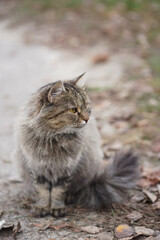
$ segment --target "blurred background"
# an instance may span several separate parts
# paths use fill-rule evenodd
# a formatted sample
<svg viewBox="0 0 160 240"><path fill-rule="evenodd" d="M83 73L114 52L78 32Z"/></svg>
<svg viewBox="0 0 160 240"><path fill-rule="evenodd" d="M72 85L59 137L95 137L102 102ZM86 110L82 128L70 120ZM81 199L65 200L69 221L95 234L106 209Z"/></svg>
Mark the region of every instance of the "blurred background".
<svg viewBox="0 0 160 240"><path fill-rule="evenodd" d="M71 79L84 72L87 84L88 93L92 101L93 109L102 138L102 145L105 159L109 158L115 152L125 147L133 148L140 153L143 164L142 170L144 174L151 169L159 169L160 163L160 67L160 0L154 0L55 0L0 0L0 114L1 118L0 133L0 178L2 182L11 181L17 178L17 173L13 170L16 165L12 163L11 154L14 147L13 132L13 125L19 105L33 92L46 83L62 79ZM144 179L140 186L146 186ZM158 182L160 170L157 175Z"/></svg>

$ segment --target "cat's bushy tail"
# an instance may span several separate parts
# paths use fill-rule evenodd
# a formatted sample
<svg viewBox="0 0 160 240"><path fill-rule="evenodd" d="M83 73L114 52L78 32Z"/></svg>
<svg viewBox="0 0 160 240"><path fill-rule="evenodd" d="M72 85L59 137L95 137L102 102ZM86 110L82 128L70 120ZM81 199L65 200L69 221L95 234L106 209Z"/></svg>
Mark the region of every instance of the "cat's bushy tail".
<svg viewBox="0 0 160 240"><path fill-rule="evenodd" d="M104 207L109 205L114 202L120 202L126 197L126 193L129 189L133 188L138 178L139 178L138 157L130 151L124 153L120 152L116 154L114 159L105 167L100 175L95 177L91 183L81 190L76 194L76 202L82 205L87 207L94 208Z"/></svg>

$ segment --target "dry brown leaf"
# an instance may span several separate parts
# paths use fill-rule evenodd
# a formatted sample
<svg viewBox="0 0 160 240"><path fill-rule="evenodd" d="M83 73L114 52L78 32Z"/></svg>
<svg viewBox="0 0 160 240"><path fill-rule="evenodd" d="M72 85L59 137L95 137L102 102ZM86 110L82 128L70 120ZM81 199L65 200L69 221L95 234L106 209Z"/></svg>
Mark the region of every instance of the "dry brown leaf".
<svg viewBox="0 0 160 240"><path fill-rule="evenodd" d="M114 127L118 129L128 129L129 127L129 125L127 121L118 121L114 123Z"/></svg>
<svg viewBox="0 0 160 240"><path fill-rule="evenodd" d="M81 231L82 230L89 233L96 234L94 233L98 233L103 229L95 226L87 226L85 227L81 227Z"/></svg>
<svg viewBox="0 0 160 240"><path fill-rule="evenodd" d="M46 225L43 223L33 223L32 225L36 227L42 228Z"/></svg>
<svg viewBox="0 0 160 240"><path fill-rule="evenodd" d="M117 226L115 230L115 236L118 238L124 238L132 236L134 233L134 229L128 225L124 224L120 224L122 225Z"/></svg>
<svg viewBox="0 0 160 240"><path fill-rule="evenodd" d="M18 225L14 227L13 232L13 236L14 236L18 233L21 228L21 225L19 221L17 224Z"/></svg>
<svg viewBox="0 0 160 240"><path fill-rule="evenodd" d="M151 181L148 179L143 177L138 181L137 185L143 188L146 187L148 187L152 185Z"/></svg>
<svg viewBox="0 0 160 240"><path fill-rule="evenodd" d="M148 236L153 236L154 234L154 230L141 226L137 227L135 227L135 232L137 236L141 235Z"/></svg>
<svg viewBox="0 0 160 240"><path fill-rule="evenodd" d="M143 177L139 180L138 185L142 187L154 186L160 183L160 170L153 170L149 172L143 172Z"/></svg>
<svg viewBox="0 0 160 240"><path fill-rule="evenodd" d="M106 54L100 53L102 54L98 54L92 57L92 61L94 64L103 63L101 62L106 62L108 60L109 56Z"/></svg>
<svg viewBox="0 0 160 240"><path fill-rule="evenodd" d="M0 231L5 223L5 220L1 220L0 223Z"/></svg>
<svg viewBox="0 0 160 240"><path fill-rule="evenodd" d="M154 170L156 171L147 172L142 175L147 178L151 181L152 185L156 185L156 184L160 183L160 170Z"/></svg>
<svg viewBox="0 0 160 240"><path fill-rule="evenodd" d="M157 196L151 192L147 190L143 189L143 193L149 198L152 203L153 203L157 200Z"/></svg>
<svg viewBox="0 0 160 240"><path fill-rule="evenodd" d="M141 202L147 197L141 192L136 192L131 199L132 202Z"/></svg>
<svg viewBox="0 0 160 240"><path fill-rule="evenodd" d="M160 142L156 143L154 147L153 146L153 151L156 153L160 153Z"/></svg>
<svg viewBox="0 0 160 240"><path fill-rule="evenodd" d="M14 224L12 223L6 223L5 220L1 226L0 231L3 229L4 230L8 231L13 230L14 226ZM2 219L1 223L3 221Z"/></svg>
<svg viewBox="0 0 160 240"><path fill-rule="evenodd" d="M160 200L155 203L151 205L154 207L152 208L156 209L160 209Z"/></svg>
<svg viewBox="0 0 160 240"><path fill-rule="evenodd" d="M144 239L146 240L157 240L153 237L151 236L146 238Z"/></svg>
<svg viewBox="0 0 160 240"><path fill-rule="evenodd" d="M131 237L122 238L122 240L130 240L134 238L133 234Z"/></svg>
<svg viewBox="0 0 160 240"><path fill-rule="evenodd" d="M67 223L63 223L65 224L55 225L51 224L47 226L47 228L51 228L58 231L61 229L69 226Z"/></svg>
<svg viewBox="0 0 160 240"><path fill-rule="evenodd" d="M1 222L0 220L1 225L0 230L0 239L4 239L4 238L8 240L13 240L14 238L13 232L14 226L14 224L10 223L5 223L5 222L3 219Z"/></svg>
<svg viewBox="0 0 160 240"><path fill-rule="evenodd" d="M98 240L113 240L113 234L110 232L101 232L103 233L99 233L97 236Z"/></svg>
<svg viewBox="0 0 160 240"><path fill-rule="evenodd" d="M143 119L141 120L140 120L136 123L137 127L146 127L149 123L147 119Z"/></svg>
<svg viewBox="0 0 160 240"><path fill-rule="evenodd" d="M121 149L122 147L122 143L118 141L116 143L115 141L112 145L108 146L108 150L112 151L116 151Z"/></svg>
<svg viewBox="0 0 160 240"><path fill-rule="evenodd" d="M131 220L132 222L137 221L143 217L141 213L137 211L132 211L131 213L127 215L127 218Z"/></svg>
<svg viewBox="0 0 160 240"><path fill-rule="evenodd" d="M3 214L3 210L0 210L0 218Z"/></svg>
<svg viewBox="0 0 160 240"><path fill-rule="evenodd" d="M65 223L58 225L54 225L50 223L46 224L47 223L33 223L33 226L39 227L41 231L42 230L45 230L49 228L59 231L61 229L67 227L68 227L70 226L66 223Z"/></svg>
<svg viewBox="0 0 160 240"><path fill-rule="evenodd" d="M132 116L133 118L134 112L123 112L125 113L120 114L122 113L112 116L110 120L110 123L113 123L117 121L127 121L131 120Z"/></svg>

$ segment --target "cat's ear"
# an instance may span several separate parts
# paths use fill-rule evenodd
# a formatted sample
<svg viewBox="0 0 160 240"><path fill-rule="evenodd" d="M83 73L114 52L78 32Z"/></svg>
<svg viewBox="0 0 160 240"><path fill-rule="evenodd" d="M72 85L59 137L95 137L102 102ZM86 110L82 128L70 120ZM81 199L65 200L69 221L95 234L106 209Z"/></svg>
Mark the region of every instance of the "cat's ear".
<svg viewBox="0 0 160 240"><path fill-rule="evenodd" d="M85 73L84 71L84 73L72 80L72 83L78 86L83 88L84 87L85 87L86 80L85 77L83 77Z"/></svg>
<svg viewBox="0 0 160 240"><path fill-rule="evenodd" d="M64 93L65 89L62 81L57 81L53 86L53 88L52 86L48 93L48 101L52 103L54 99L57 95L60 95L63 91Z"/></svg>

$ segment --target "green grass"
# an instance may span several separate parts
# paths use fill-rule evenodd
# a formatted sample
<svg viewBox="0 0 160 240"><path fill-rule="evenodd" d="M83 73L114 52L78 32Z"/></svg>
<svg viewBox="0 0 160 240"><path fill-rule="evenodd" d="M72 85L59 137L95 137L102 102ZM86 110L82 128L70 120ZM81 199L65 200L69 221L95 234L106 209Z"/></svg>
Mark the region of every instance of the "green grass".
<svg viewBox="0 0 160 240"><path fill-rule="evenodd" d="M135 11L144 10L148 8L152 5L154 4L155 8L160 9L160 1L158 0L151 0L153 1L149 0L120 0L122 1L116 0L97 0L94 2L99 2L103 4L105 6L109 7L113 7L119 4L123 4L126 9L126 10L131 11Z"/></svg>
<svg viewBox="0 0 160 240"><path fill-rule="evenodd" d="M137 105L139 112L148 112L152 113L154 112L159 114L160 112L160 94L156 93L150 94L146 94L146 93L142 95L137 101ZM156 104L152 104L151 101L151 100L155 100L156 102Z"/></svg>
<svg viewBox="0 0 160 240"><path fill-rule="evenodd" d="M87 91L90 92L100 92L108 90L112 90L108 87L87 87Z"/></svg>
<svg viewBox="0 0 160 240"><path fill-rule="evenodd" d="M124 6L126 10L131 11L142 11L147 9L151 6L156 4L156 6L154 8L158 10L160 9L160 1L158 0L120 0L122 1L116 0L91 0L93 1L85 0L21 0L22 5L27 8L34 8L37 10L46 10L52 8L57 8L55 9L62 8L66 9L70 8L73 9L82 7L87 8L89 9L91 5L95 7L96 9L97 4L101 4L105 8L107 9L114 8L118 5L120 5L120 4Z"/></svg>
<svg viewBox="0 0 160 240"><path fill-rule="evenodd" d="M160 54L156 54L158 55L154 55L149 58L148 62L152 70L152 72L154 76L154 77L159 78L160 81Z"/></svg>
<svg viewBox="0 0 160 240"><path fill-rule="evenodd" d="M81 7L83 2L83 0L22 0L21 3L23 8L25 8L37 11L37 10L44 11L53 8L53 9L64 8L64 9L68 8L72 9Z"/></svg>
<svg viewBox="0 0 160 240"><path fill-rule="evenodd" d="M151 83L151 86L154 88L155 92L159 92L160 95L160 77L156 77L158 78L154 78Z"/></svg>
<svg viewBox="0 0 160 240"><path fill-rule="evenodd" d="M146 134L142 136L142 140L147 141L153 140L151 139L153 138L149 135Z"/></svg>

